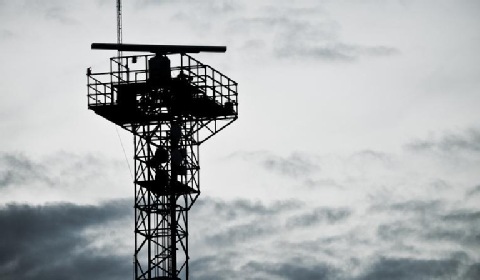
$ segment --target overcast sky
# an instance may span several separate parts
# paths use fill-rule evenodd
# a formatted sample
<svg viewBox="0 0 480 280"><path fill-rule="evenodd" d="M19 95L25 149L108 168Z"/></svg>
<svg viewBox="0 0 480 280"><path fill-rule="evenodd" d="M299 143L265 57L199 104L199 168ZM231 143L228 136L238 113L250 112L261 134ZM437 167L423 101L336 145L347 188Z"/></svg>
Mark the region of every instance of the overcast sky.
<svg viewBox="0 0 480 280"><path fill-rule="evenodd" d="M124 0L124 43L227 45L226 54L203 54L194 56L239 82L239 120L201 146L202 194L190 213L191 279L330 279L480 279L480 7L479 0L368 0L360 1L296 0L224 0ZM0 279L98 279L133 279L133 185L119 137L132 164L133 138L121 129L118 136L113 124L87 110L86 67L100 72L108 69L108 60L115 52L89 50L92 42L116 42L115 0L0 0Z"/></svg>

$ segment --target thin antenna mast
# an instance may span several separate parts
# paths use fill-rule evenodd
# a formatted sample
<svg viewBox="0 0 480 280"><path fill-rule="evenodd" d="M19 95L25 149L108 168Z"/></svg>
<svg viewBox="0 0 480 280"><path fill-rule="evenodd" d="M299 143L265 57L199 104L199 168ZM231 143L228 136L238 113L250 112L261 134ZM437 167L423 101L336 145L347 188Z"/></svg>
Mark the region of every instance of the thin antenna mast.
<svg viewBox="0 0 480 280"><path fill-rule="evenodd" d="M123 40L122 35L122 5L121 0L116 0L117 19L117 44L121 45ZM120 50L118 50L118 56L121 57L122 55L122 51Z"/></svg>

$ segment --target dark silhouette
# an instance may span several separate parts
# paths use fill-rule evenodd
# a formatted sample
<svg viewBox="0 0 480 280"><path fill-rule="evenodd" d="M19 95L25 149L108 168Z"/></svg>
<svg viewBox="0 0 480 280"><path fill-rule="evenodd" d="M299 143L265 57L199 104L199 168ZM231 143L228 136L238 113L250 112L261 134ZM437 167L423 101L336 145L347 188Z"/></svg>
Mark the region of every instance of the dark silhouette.
<svg viewBox="0 0 480 280"><path fill-rule="evenodd" d="M110 73L92 73L91 69L87 68L88 86L88 107L97 114L118 125L134 134L135 152L135 253L135 279L188 279L188 211L200 194L199 175L199 145L223 129L237 119L237 83L221 73L191 57L186 53L211 52L225 52L227 47L209 46L142 45L127 44L92 44L92 49L102 49L154 53L149 55L120 56L111 58Z"/></svg>

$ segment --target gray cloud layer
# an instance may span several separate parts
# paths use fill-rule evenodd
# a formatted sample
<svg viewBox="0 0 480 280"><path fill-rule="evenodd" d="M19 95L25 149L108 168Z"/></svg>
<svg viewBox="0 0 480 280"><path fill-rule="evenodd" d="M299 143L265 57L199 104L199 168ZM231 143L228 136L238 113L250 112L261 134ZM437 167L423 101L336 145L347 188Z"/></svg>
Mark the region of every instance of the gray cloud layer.
<svg viewBox="0 0 480 280"><path fill-rule="evenodd" d="M32 206L24 204L10 204L0 208L0 231L1 235L0 248L0 277L5 280L16 279L113 279L128 279L127 275L131 275L130 266L125 264L131 263L130 252L120 255L98 250L90 250L85 248L95 240L89 240L84 234L86 230L95 226L103 225L107 226L110 222L127 218L132 218L130 201L124 200L106 203L99 206L82 206L71 204L53 204L41 206Z"/></svg>
<svg viewBox="0 0 480 280"><path fill-rule="evenodd" d="M232 155L232 157L239 157L248 161L252 161L256 162L266 169L285 176L296 178L314 173L318 173L320 169L317 162L317 157L303 153L292 153L290 156L286 157L279 156L265 151L258 151L256 152L238 152Z"/></svg>
<svg viewBox="0 0 480 280"><path fill-rule="evenodd" d="M92 202L102 199L109 199L126 196L122 192L130 190L129 184L128 169L125 163L104 158L98 155L80 155L64 152L56 152L40 158L31 157L23 153L13 152L0 152L0 190L3 189L17 198L21 197L26 200L41 202L42 197L54 197L58 200L65 200L79 202L80 200ZM0 201L7 201L8 197L2 196ZM34 194L46 194L36 197Z"/></svg>
<svg viewBox="0 0 480 280"><path fill-rule="evenodd" d="M226 201L202 197L190 212L190 229L194 242L190 243L192 260L191 267L192 278L200 279L411 279L416 275L429 279L477 279L480 275L477 257L480 250L480 209L440 198L425 200L409 197L387 200L373 196L362 208L357 205L345 207L322 206L299 199L267 203L258 201L242 200ZM109 222L123 220L134 222L131 213L131 199L105 203L96 206L83 206L65 203L34 206L23 204L9 204L0 209L0 229L2 240L0 244L0 274L3 279L77 279L76 274L93 279L127 279L131 274L131 249L120 252L104 246L94 246L98 241L107 240L112 236L87 235L92 229L100 228L100 232L111 232ZM251 153L238 153L233 157L255 162L268 171L294 178L312 176L319 173L323 158L299 153L284 157L267 152ZM1 154L0 163L7 168L2 174L3 190L19 185L30 186L39 180L49 185L52 180L49 164L18 154ZM81 157L76 160L61 162L60 175L77 173L74 181L81 182L80 178L91 177L93 172L109 164ZM371 161L390 165L392 160L389 155L371 151L364 151L347 158L358 166ZM465 193L475 195L478 187L470 187ZM66 157L56 155L51 158L61 159ZM123 237L130 240L131 235Z"/></svg>
<svg viewBox="0 0 480 280"><path fill-rule="evenodd" d="M460 265L459 261L451 259L441 260L401 259L394 259L382 258L374 264L366 274L358 279L372 280L389 279L393 280L414 279L449 279L458 277L459 265Z"/></svg>
<svg viewBox="0 0 480 280"><path fill-rule="evenodd" d="M207 211L200 215L193 214L197 222L214 213L239 212L224 217L215 223L220 226L217 230L201 231L207 234L204 239L210 250L203 251L203 255L195 258L192 262L192 274L197 279L371 279L475 279L480 277L479 265L475 262L480 245L478 211L474 209L461 209L444 201L424 201L408 200L401 202L376 201L364 214L345 208L310 208L304 204L294 203L282 208L275 204L252 208L251 203L223 202L208 200L199 206L202 213L208 205L217 203L214 212ZM297 234L306 228L311 232L317 232L317 239L299 239ZM249 222L236 224L244 218L245 209L248 209ZM336 228L343 228L331 236L322 233L330 232ZM278 240L279 231L285 237Z"/></svg>
<svg viewBox="0 0 480 280"><path fill-rule="evenodd" d="M360 58L389 56L398 54L399 50L395 47L382 45L364 45L341 40L341 24L331 17L322 3L296 2L287 2L281 3L269 1L263 1L254 6L247 7L246 2L240 1L216 1L212 0L199 2L189 0L181 1L160 1L144 0L137 3L142 8L170 8L175 16L171 19L182 23L188 23L200 33L218 33L244 51L254 55L261 53L266 53L276 58L287 59L311 59L327 61L353 61ZM215 17L215 21L210 20Z"/></svg>
<svg viewBox="0 0 480 280"><path fill-rule="evenodd" d="M379 239L366 240L368 229L350 227L353 218L358 219L350 209L319 208L314 210L299 202L279 202L267 205L244 200L224 201L207 198L193 208L191 217L193 234L202 237L190 245L193 252L191 266L192 279L375 279L414 279L417 275L422 279L477 279L480 275L479 265L473 261L472 251L447 250L428 257L424 252L416 256L395 257L395 253L406 255L399 246L394 246L386 252L379 250L376 254L359 258L356 254L366 245L375 251L383 244L398 244L414 241L405 247L420 249L422 242L442 244L458 244L454 248L470 247L479 249L480 239L473 236L465 239L465 232L477 233L480 216L476 211L451 211L441 202L424 203L415 201L375 207L369 210L369 216L373 218L386 214L394 217L398 212L406 217L404 222L380 222L377 232ZM99 241L84 233L97 226L106 233L112 230L109 222L121 220L132 220L130 199L104 203L97 206L83 206L71 204L52 204L41 206L33 206L22 204L10 204L0 208L0 225L2 238L0 244L0 275L5 279L129 279L131 274L131 250L120 252L109 249L91 247L92 243ZM319 231L317 240L299 239L294 236L305 227L309 227L309 231ZM336 227L345 228L331 237L323 236L322 231L330 231ZM285 237L279 239L278 232L282 232ZM106 234L102 238L108 239L110 235ZM453 231L443 232L449 229L459 229ZM201 230L202 225L209 227ZM204 248L201 252L195 248ZM258 246L257 250L250 248Z"/></svg>
<svg viewBox="0 0 480 280"><path fill-rule="evenodd" d="M261 46L269 46L274 55L279 58L316 59L330 61L352 61L362 57L387 56L398 54L399 50L390 46L375 45L371 46L365 46L353 43L343 42L340 38L340 24L329 16L321 6L317 6L300 8L293 6L278 6L263 9L258 17L235 19L230 22L231 30L250 34L249 30L255 30L256 37L252 37L246 42L259 41L265 41Z"/></svg>
<svg viewBox="0 0 480 280"><path fill-rule="evenodd" d="M291 217L287 222L287 226L296 227L308 227L316 225L323 223L331 224L343 221L349 217L351 213L351 209L339 208L341 209L323 208L317 208L312 211L308 211L307 213Z"/></svg>
<svg viewBox="0 0 480 280"><path fill-rule="evenodd" d="M414 151L422 151L443 152L447 153L462 152L472 152L476 153L480 152L480 131L477 129L471 129L461 133L455 133L445 134L440 137L434 137L430 139L424 140L417 140L407 145L407 149L408 148Z"/></svg>
<svg viewBox="0 0 480 280"><path fill-rule="evenodd" d="M48 183L52 183L45 174L45 167L33 162L31 159L22 154L6 153L0 153L0 166L2 166L2 170L0 172L0 188L15 185L24 184L29 182L38 180L47 182Z"/></svg>

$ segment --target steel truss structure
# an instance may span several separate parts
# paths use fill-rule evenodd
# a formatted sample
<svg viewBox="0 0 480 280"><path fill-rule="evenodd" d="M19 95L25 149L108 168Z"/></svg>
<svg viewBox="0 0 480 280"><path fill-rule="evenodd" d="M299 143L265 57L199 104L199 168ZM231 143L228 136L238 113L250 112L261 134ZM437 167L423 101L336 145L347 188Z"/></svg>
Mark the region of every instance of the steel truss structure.
<svg viewBox="0 0 480 280"><path fill-rule="evenodd" d="M238 115L237 83L221 73L186 54L160 54L154 55L141 55L114 57L110 59L110 72L92 73L91 69L87 69L88 89L88 107L97 114L133 133L134 137L135 153L134 157L135 169L134 183L135 187L135 238L134 269L135 279L188 279L189 272L188 237L188 211L200 195L199 158L199 145L235 121Z"/></svg>

